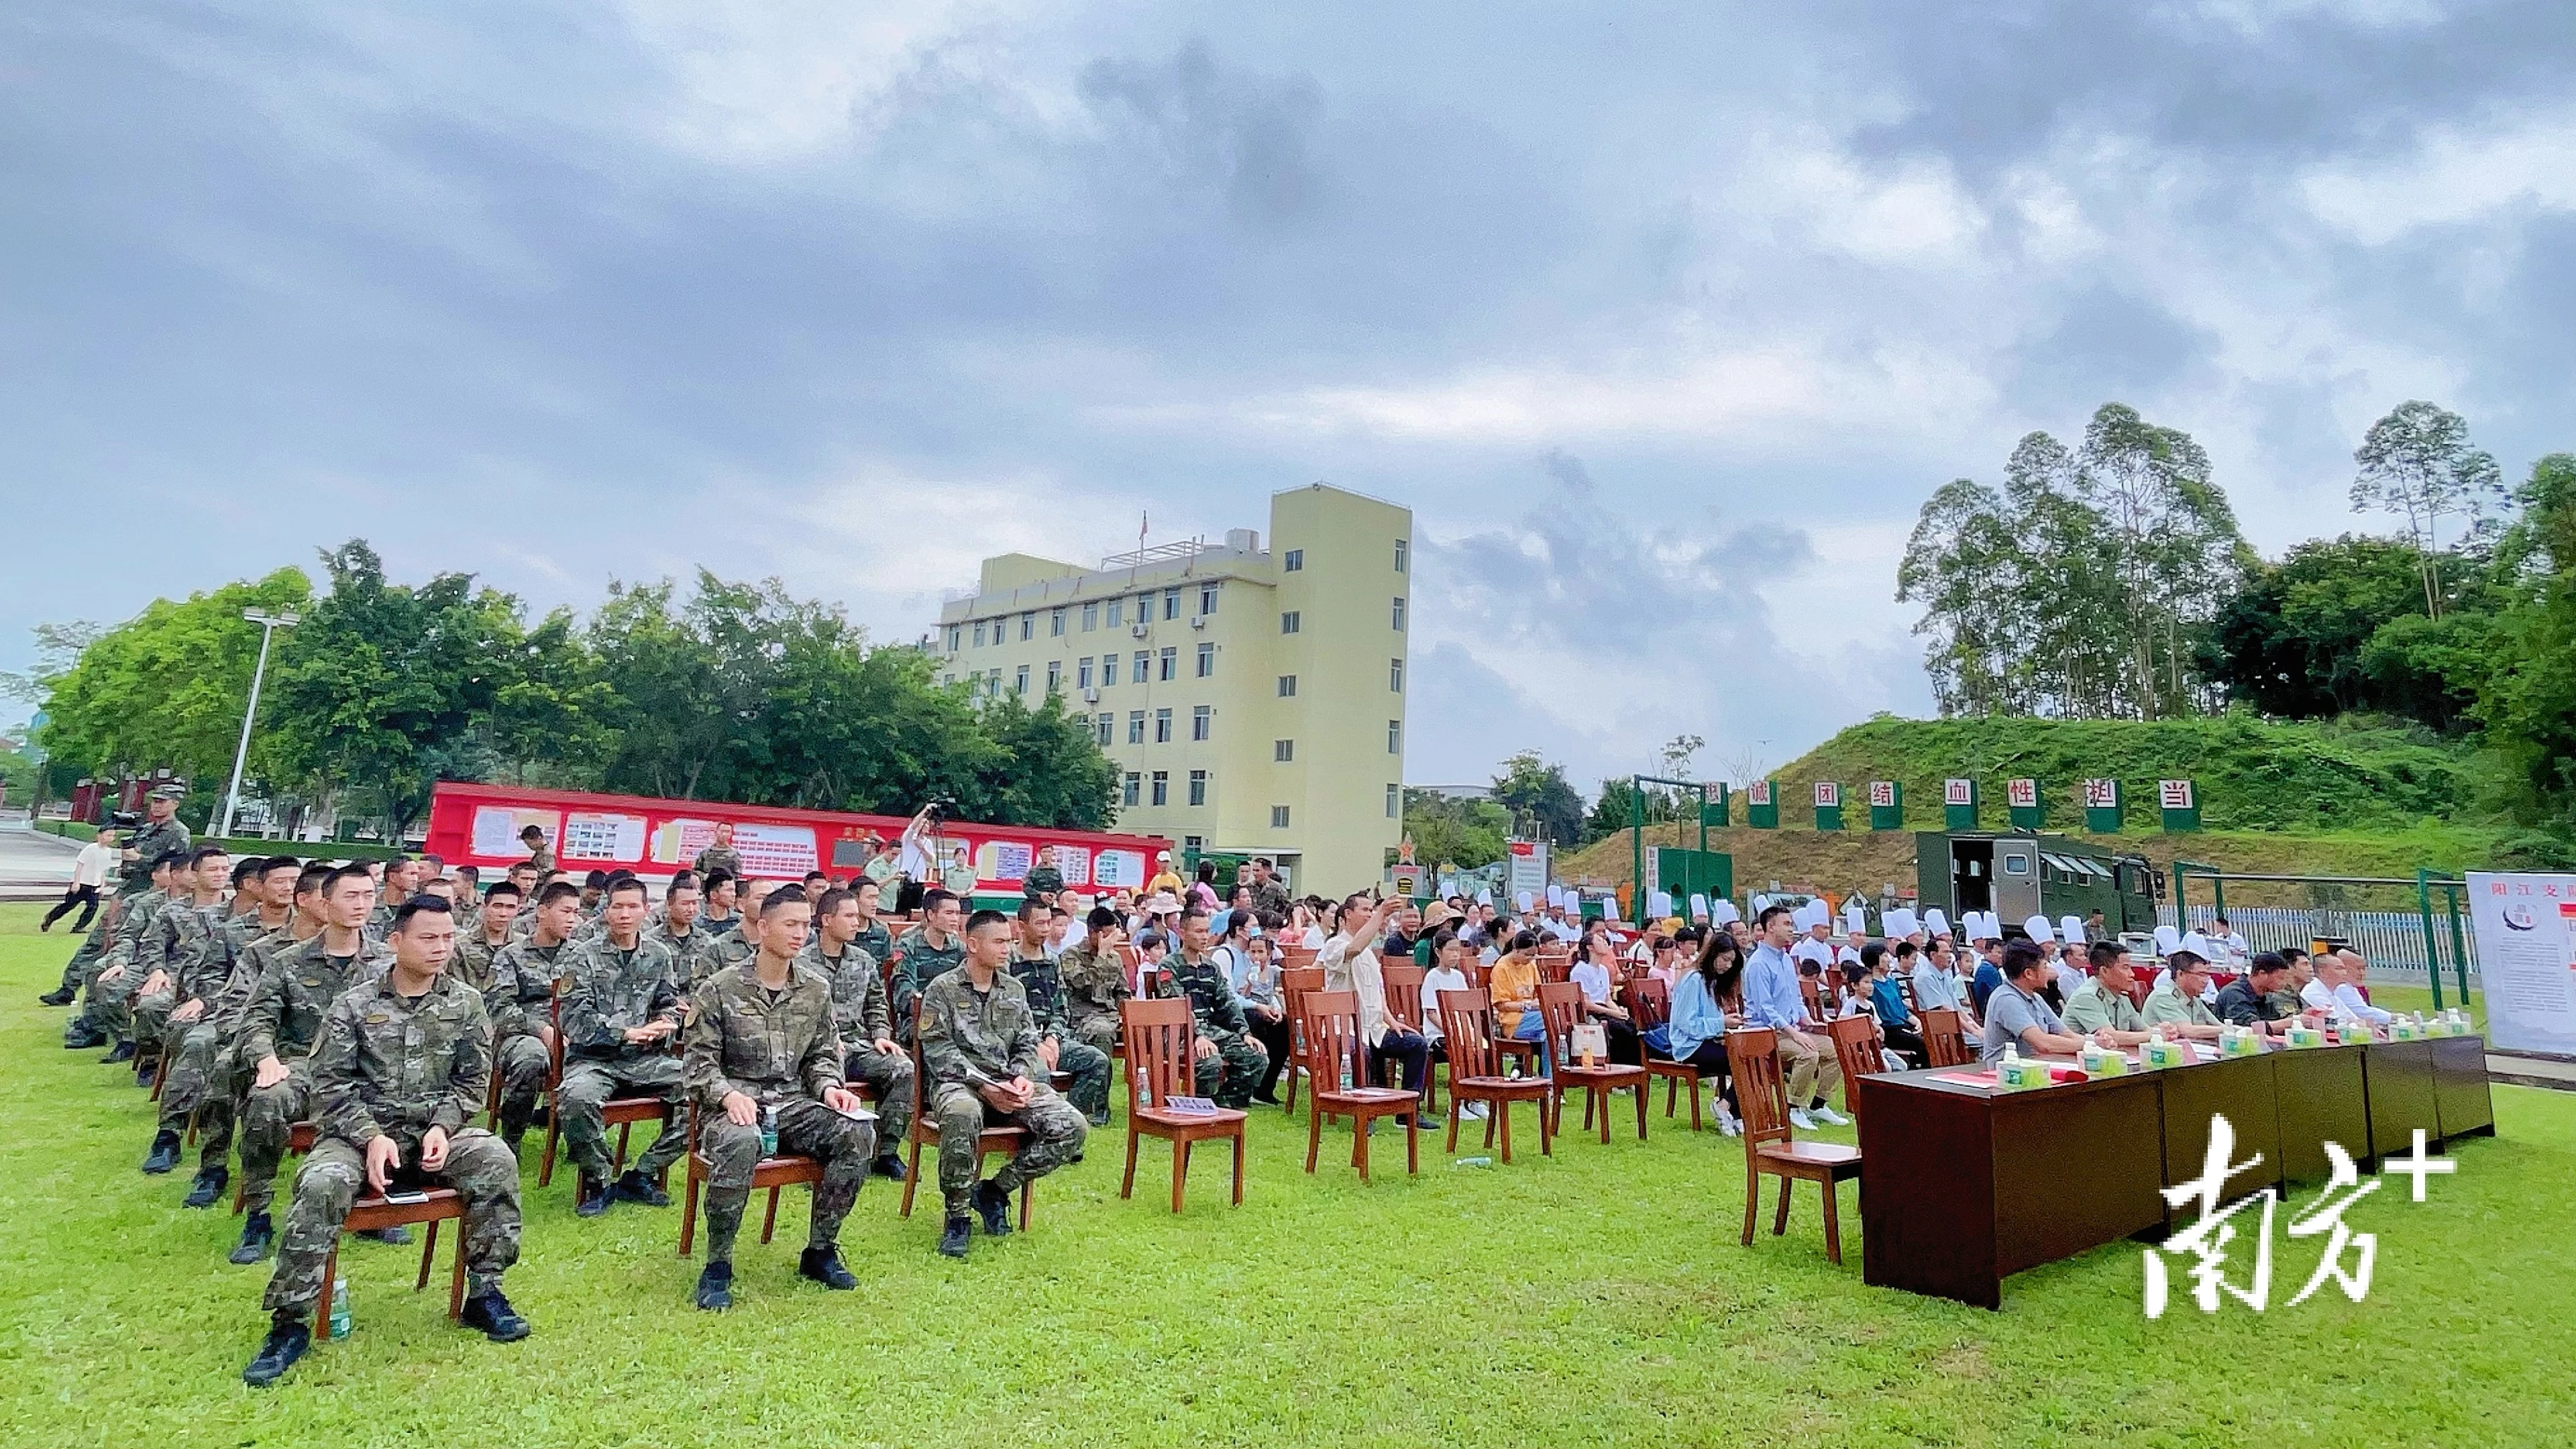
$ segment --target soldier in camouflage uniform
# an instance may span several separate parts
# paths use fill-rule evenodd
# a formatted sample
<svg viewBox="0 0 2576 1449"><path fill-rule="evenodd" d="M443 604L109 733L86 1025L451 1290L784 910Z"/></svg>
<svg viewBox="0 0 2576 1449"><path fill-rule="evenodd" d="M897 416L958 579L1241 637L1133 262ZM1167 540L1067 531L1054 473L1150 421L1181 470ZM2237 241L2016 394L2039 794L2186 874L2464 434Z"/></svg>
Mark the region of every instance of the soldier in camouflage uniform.
<svg viewBox="0 0 2576 1449"><path fill-rule="evenodd" d="M1287 890L1274 874L1271 861L1265 857L1256 857L1248 863L1246 884L1250 891L1250 904L1257 916L1276 916L1283 924L1291 912L1290 898Z"/></svg>
<svg viewBox="0 0 2576 1449"><path fill-rule="evenodd" d="M578 925L579 890L559 880L542 888L537 909L520 913L536 921L528 936L495 954L492 965L494 987L486 1006L495 1028L494 1068L501 1078L499 1117L501 1139L516 1153L536 1113L553 1062L547 1036L554 1023L553 1000L563 973L571 933Z"/></svg>
<svg viewBox="0 0 2576 1449"><path fill-rule="evenodd" d="M864 1081L869 1086L878 1118L875 1172L900 1182L906 1174L899 1152L911 1125L915 1078L912 1060L893 1040L884 977L877 958L855 943L861 911L852 890L827 890L818 902L817 929L797 961L829 983L836 1030L844 1047L844 1080Z"/></svg>
<svg viewBox="0 0 2576 1449"><path fill-rule="evenodd" d="M1038 847L1035 864L1022 879L1023 894L1026 899L1053 905L1057 896L1064 888L1064 879L1055 864L1055 848L1049 845Z"/></svg>
<svg viewBox="0 0 2576 1449"><path fill-rule="evenodd" d="M1086 935L1080 944L1063 950L1057 962L1068 1023L1075 1036L1084 1044L1106 1055L1120 1040L1120 1004L1133 995L1122 947L1125 937L1123 921L1114 907L1095 906L1086 921Z"/></svg>
<svg viewBox="0 0 2576 1449"><path fill-rule="evenodd" d="M978 911L967 924L964 964L933 979L921 996L919 1035L928 1110L936 1116L940 1132L939 1174L946 1212L938 1251L951 1257L965 1257L974 1214L979 1214L988 1237L1011 1232L1011 1198L1023 1183L1042 1177L1080 1155L1087 1130L1083 1114L1047 1085L1048 1066L1040 1050L1040 1036L1023 987L1004 970L1010 937L1009 921L997 911ZM1025 1145L987 1180L977 1182L979 1138L985 1125L1015 1124L1028 1133Z"/></svg>
<svg viewBox="0 0 2576 1449"><path fill-rule="evenodd" d="M719 822L715 827L713 843L698 853L692 865L701 878L720 869L736 879L741 879L744 869L743 857L733 846L734 828L730 823Z"/></svg>
<svg viewBox="0 0 2576 1449"><path fill-rule="evenodd" d="M944 890L934 889L925 893L922 904L923 922L904 933L893 945L894 972L889 982L890 1009L903 1039L908 1040L916 1007L929 983L964 962L965 947L959 932L964 916L961 899Z"/></svg>
<svg viewBox="0 0 2576 1449"><path fill-rule="evenodd" d="M193 1054L179 1041L172 1056L189 1057L187 1089L174 1095L165 1084L159 1122L142 1171L156 1176L175 1168L186 1121L202 1090L214 1045L210 1014L232 973L230 904L223 896L220 882L231 873L228 855L220 847L206 846L195 851L191 869L194 891L161 911L145 951L153 966L137 996L135 1014L138 1039L147 1040L156 1057L166 1036L204 1038Z"/></svg>
<svg viewBox="0 0 2576 1449"><path fill-rule="evenodd" d="M866 951L881 964L893 958L893 938L879 914L883 902L882 889L876 882L862 878L849 887L860 912L861 924L851 944Z"/></svg>
<svg viewBox="0 0 2576 1449"><path fill-rule="evenodd" d="M177 807L187 794L186 787L167 783L152 790L147 799L147 819L126 842L120 853L125 875L119 893L130 897L151 887L155 864L164 857L175 853L183 856L193 850L193 840L186 826L176 818Z"/></svg>
<svg viewBox="0 0 2576 1449"><path fill-rule="evenodd" d="M1220 1107L1246 1109L1267 1067L1267 1051L1248 1033L1248 1024L1223 961L1213 953L1209 918L1204 906L1194 902L1181 914L1182 949L1171 957L1154 993L1162 998L1186 996L1191 1001L1196 1033L1194 1071L1197 1094L1213 1098Z"/></svg>
<svg viewBox="0 0 2576 1449"><path fill-rule="evenodd" d="M677 1112L682 1100L683 1062L670 1048L683 1023L674 962L667 946L642 934L647 890L630 876L609 888L601 935L565 956L563 1009L564 1069L556 1095L563 1141L580 1174L576 1215L597 1216L617 1197L651 1206L667 1206L670 1200L657 1183L687 1145ZM669 1104L661 1133L631 1169L616 1177L601 1109L610 1099L660 1097Z"/></svg>
<svg viewBox="0 0 2576 1449"><path fill-rule="evenodd" d="M161 1127L166 1131L185 1131L192 1117L200 1139L200 1167L183 1205L194 1208L211 1207L230 1180L225 1163L251 1077L238 1052L249 1004L276 953L320 932L320 887L328 869L299 867L294 858L280 856L259 863L260 908L231 918L223 928L224 947L232 963L205 1016L186 1030L163 1089Z"/></svg>
<svg viewBox="0 0 2576 1449"><path fill-rule="evenodd" d="M243 1376L261 1386L283 1374L309 1344L311 1320L326 1289L324 1267L362 1186L376 1192L449 1186L461 1196L468 1298L460 1321L498 1343L524 1339L530 1328L502 1294L502 1275L517 1260L521 1226L517 1159L489 1132L466 1125L483 1107L490 1068L489 1025L479 995L443 973L455 940L453 920L444 903L431 898L402 907L390 937L394 957L390 969L343 992L330 1004L314 1066L319 1141L296 1176L287 1224L263 1303L273 1316L269 1336Z"/></svg>
<svg viewBox="0 0 2576 1449"><path fill-rule="evenodd" d="M316 1102L313 1069L325 1015L334 999L384 971L392 958L384 945L366 939L363 928L374 906L371 876L361 867L345 867L329 874L321 889L323 929L301 943L273 954L243 1013L239 1059L250 1067L253 1078L240 1107L240 1148L245 1216L243 1234L230 1259L240 1264L256 1263L275 1239L269 1212L276 1172L287 1151L293 1127L310 1116Z"/></svg>
<svg viewBox="0 0 2576 1449"><path fill-rule="evenodd" d="M1073 1079L1066 1097L1096 1128L1110 1121L1109 1097L1112 1058L1074 1036L1067 1015L1067 995L1056 960L1046 955L1045 936L1054 913L1050 907L1034 899L1025 900L1017 915L1018 926L1006 968L1023 989L1040 1037L1040 1054L1051 1070L1068 1073Z"/></svg>
<svg viewBox="0 0 2576 1449"><path fill-rule="evenodd" d="M470 986L487 998L487 1016L493 1009L489 999L496 987L495 959L511 944L511 929L522 904L521 892L506 880L495 884L468 926L460 917L455 955L448 968L448 974Z"/></svg>
<svg viewBox="0 0 2576 1449"><path fill-rule="evenodd" d="M837 1255L837 1233L865 1181L875 1142L874 1123L842 1077L842 1053L828 983L796 962L810 929L811 907L799 892L782 892L765 902L759 953L750 963L719 972L699 990L697 1012L686 1034L686 1083L698 1113L699 1148L709 1163L705 1208L708 1260L694 1294L698 1308L717 1311L731 1306L731 1258L757 1164L767 1151L813 1157L822 1163L822 1181L813 1189L808 1244L800 1259L799 1274L838 1291L857 1286ZM775 1149L764 1147L763 1128L774 1134Z"/></svg>
<svg viewBox="0 0 2576 1449"><path fill-rule="evenodd" d="M87 984L82 1012L64 1034L67 1049L112 1042L115 1047L104 1060L113 1063L133 1060L138 1053L132 1039L132 1003L148 972L140 965L144 946L159 915L176 893L186 892L178 882L186 868L186 856L168 854L153 863L149 888L119 896L115 931Z"/></svg>
<svg viewBox="0 0 2576 1449"><path fill-rule="evenodd" d="M692 995L700 984L719 969L715 936L702 925L703 894L693 873L679 871L668 888L656 922L646 933L669 948L673 954L675 979L684 998Z"/></svg>
<svg viewBox="0 0 2576 1449"><path fill-rule="evenodd" d="M378 900L365 929L370 940L383 941L391 929L396 911L416 893L418 880L418 864L408 856L399 855L383 865Z"/></svg>

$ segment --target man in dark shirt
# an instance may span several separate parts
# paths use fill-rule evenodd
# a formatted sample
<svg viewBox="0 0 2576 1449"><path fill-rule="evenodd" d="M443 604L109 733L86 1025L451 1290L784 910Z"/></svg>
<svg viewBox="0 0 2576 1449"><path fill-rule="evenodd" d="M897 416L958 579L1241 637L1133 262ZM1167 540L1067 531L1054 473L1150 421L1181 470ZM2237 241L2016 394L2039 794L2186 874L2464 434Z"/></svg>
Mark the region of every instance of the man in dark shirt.
<svg viewBox="0 0 2576 1449"><path fill-rule="evenodd" d="M2253 957L2248 972L2220 990L2214 1009L2221 1020L2231 1025L2257 1027L2269 1033L2286 1033L2290 1020L2280 1009L2275 996L2290 979L2290 965L2281 954L2265 951Z"/></svg>

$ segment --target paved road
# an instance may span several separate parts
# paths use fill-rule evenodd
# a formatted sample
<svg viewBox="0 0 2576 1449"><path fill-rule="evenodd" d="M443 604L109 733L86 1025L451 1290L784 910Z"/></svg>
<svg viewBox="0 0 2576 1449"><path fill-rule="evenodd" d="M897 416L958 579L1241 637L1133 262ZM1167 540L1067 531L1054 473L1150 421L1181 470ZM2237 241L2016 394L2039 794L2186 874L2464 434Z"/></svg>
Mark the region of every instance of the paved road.
<svg viewBox="0 0 2576 1449"><path fill-rule="evenodd" d="M0 900L50 899L59 897L69 880L79 844L30 830L22 819L0 821Z"/></svg>

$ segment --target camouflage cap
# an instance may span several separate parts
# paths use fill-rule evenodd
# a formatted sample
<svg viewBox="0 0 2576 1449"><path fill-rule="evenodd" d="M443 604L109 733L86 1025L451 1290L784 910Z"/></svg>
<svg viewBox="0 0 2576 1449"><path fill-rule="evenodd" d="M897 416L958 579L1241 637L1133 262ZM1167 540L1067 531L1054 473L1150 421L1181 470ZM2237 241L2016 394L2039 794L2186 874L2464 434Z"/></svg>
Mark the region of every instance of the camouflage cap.
<svg viewBox="0 0 2576 1449"><path fill-rule="evenodd" d="M189 793L188 787L183 783L171 782L156 786L149 793L147 798L184 801Z"/></svg>

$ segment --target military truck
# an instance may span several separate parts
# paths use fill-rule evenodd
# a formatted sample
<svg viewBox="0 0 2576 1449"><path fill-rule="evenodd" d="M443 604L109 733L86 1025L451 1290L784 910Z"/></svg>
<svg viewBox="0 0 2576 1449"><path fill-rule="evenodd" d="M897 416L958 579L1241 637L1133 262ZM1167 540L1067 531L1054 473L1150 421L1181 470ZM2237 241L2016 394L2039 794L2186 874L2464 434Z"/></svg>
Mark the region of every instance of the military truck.
<svg viewBox="0 0 2576 1449"><path fill-rule="evenodd" d="M1954 923L1967 911L1993 911L2009 935L2021 935L2021 923L2033 914L2044 914L2054 921L2070 914L2084 919L2099 909L2111 936L2154 932L2164 878L2145 857L2111 850L2055 833L1917 832L1918 888L1922 905L1941 908Z"/></svg>

